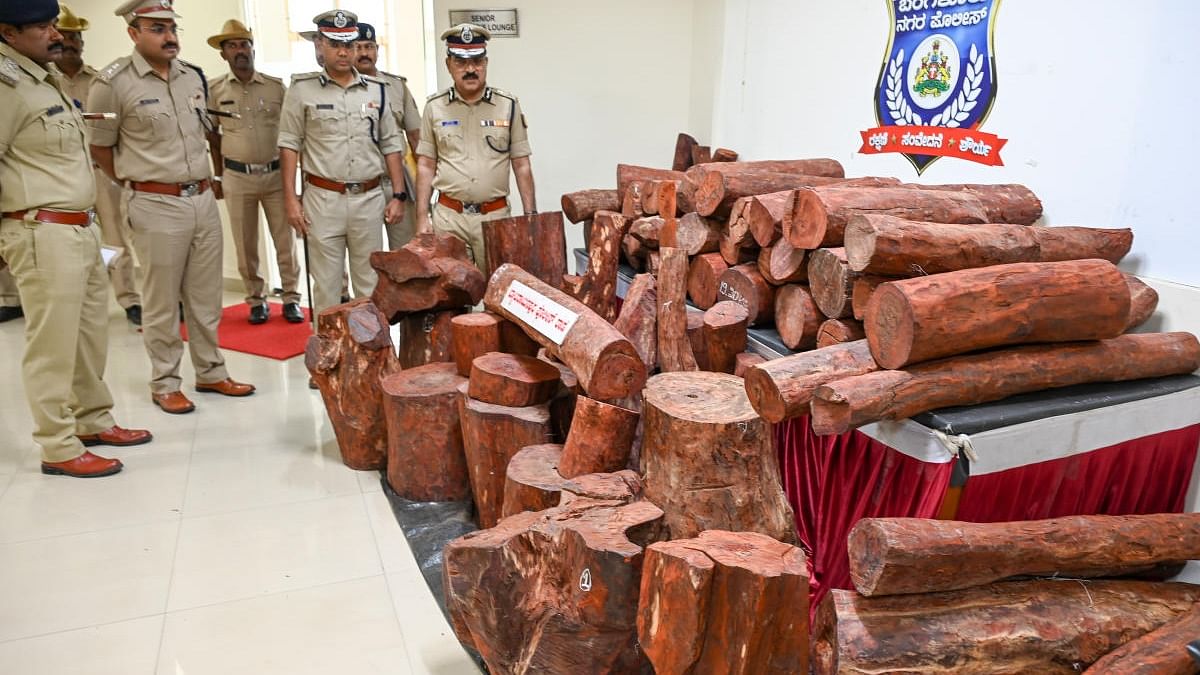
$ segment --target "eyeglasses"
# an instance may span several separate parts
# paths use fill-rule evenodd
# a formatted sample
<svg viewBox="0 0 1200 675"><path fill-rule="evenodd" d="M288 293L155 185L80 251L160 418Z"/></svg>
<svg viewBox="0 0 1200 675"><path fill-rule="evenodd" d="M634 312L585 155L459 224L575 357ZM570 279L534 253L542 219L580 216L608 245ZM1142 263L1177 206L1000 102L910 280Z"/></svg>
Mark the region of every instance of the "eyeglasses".
<svg viewBox="0 0 1200 675"><path fill-rule="evenodd" d="M174 35L177 35L182 32L182 28L176 25L158 24L150 24L152 25L139 27L140 30L156 35L163 35L169 32Z"/></svg>

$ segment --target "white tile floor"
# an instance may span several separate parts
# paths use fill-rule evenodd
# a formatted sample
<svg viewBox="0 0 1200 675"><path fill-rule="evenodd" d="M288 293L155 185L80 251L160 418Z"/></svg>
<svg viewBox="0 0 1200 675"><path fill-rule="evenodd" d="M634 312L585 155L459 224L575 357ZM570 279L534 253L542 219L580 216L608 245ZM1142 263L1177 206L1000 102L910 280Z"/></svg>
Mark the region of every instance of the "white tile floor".
<svg viewBox="0 0 1200 675"><path fill-rule="evenodd" d="M242 400L191 392L192 372L185 353L184 390L198 405L195 413L169 417L150 404L147 383L149 366L140 338L113 304L107 376L119 425L153 430L155 442L130 449L101 449L124 460L126 471L109 478L83 480L41 475L20 375L23 320L0 324L0 621L0 673L7 675L109 674L217 675L404 673L477 674L440 613L382 493L378 472L354 472L343 465L318 393L309 391L302 357L283 362L226 351L231 376L258 385L258 394ZM240 298L226 294L227 306Z"/></svg>

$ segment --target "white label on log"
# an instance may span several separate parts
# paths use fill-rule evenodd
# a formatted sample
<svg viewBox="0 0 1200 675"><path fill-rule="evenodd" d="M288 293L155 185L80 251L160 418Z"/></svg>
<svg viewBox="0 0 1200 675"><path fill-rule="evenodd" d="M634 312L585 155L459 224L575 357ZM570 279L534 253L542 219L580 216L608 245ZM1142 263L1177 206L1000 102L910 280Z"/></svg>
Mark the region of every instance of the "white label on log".
<svg viewBox="0 0 1200 675"><path fill-rule="evenodd" d="M590 568L585 568L580 576L579 585L580 590L586 592L590 591L592 588L592 577Z"/></svg>
<svg viewBox="0 0 1200 675"><path fill-rule="evenodd" d="M567 334L578 319L579 315L519 281L513 280L500 306L511 313L514 317L540 333L557 345L561 345Z"/></svg>

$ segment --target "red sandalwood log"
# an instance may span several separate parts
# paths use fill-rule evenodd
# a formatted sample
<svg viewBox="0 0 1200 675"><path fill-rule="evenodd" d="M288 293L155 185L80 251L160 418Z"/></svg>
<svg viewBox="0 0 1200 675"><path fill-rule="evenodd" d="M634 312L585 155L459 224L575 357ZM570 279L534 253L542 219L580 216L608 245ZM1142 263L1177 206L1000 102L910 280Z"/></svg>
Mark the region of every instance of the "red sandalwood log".
<svg viewBox="0 0 1200 675"><path fill-rule="evenodd" d="M1041 202L1033 192L1023 185L1015 184L946 184L944 185L919 185L913 186L920 189L941 190L955 192L965 192L978 198L987 213L987 222L1031 225L1041 217L1043 211Z"/></svg>
<svg viewBox="0 0 1200 675"><path fill-rule="evenodd" d="M1007 582L964 590L919 595L867 598L850 591L832 590L819 607L814 621L812 662L815 673L951 672L969 675L1011 673L1073 674L1124 643L1156 629L1184 613L1200 596L1200 586L1137 581L1089 581L1038 580Z"/></svg>
<svg viewBox="0 0 1200 675"><path fill-rule="evenodd" d="M793 351L806 351L816 347L819 331L826 318L817 306L808 287L800 284L790 284L777 290L775 305L775 324L783 344Z"/></svg>
<svg viewBox="0 0 1200 675"><path fill-rule="evenodd" d="M1089 342L1029 345L960 356L914 365L902 371L886 370L827 383L816 390L812 402L812 428L817 434L835 434L882 419L903 419L924 412L950 406L975 405L1022 393L1092 382L1111 382L1189 373L1200 366L1200 344L1191 333L1150 333L1122 335L1111 339Z"/></svg>
<svg viewBox="0 0 1200 675"><path fill-rule="evenodd" d="M723 148L718 148L713 150L711 158L712 162L736 162L738 159L738 153L729 149Z"/></svg>
<svg viewBox="0 0 1200 675"><path fill-rule="evenodd" d="M525 447L516 453L507 465L502 508L502 519L526 511L541 511L558 506L561 497L562 485L565 481L557 469L562 453L562 445L544 444Z"/></svg>
<svg viewBox="0 0 1200 675"><path fill-rule="evenodd" d="M845 177L844 168L837 160L825 158L814 158L810 159L774 160L739 161L734 163L718 165L709 164L705 169L726 173L743 172L765 172L784 173L841 178Z"/></svg>
<svg viewBox="0 0 1200 675"><path fill-rule="evenodd" d="M692 205L701 216L728 217L737 199L744 197L817 186L836 185L842 183L843 179L839 178L799 174L756 171L734 172L721 172L720 167L736 166L736 164L710 164L691 167L687 173L689 182L693 185Z"/></svg>
<svg viewBox="0 0 1200 675"><path fill-rule="evenodd" d="M504 320L489 312L474 312L456 316L451 319L451 349L458 374L464 377L470 376L471 363L475 358L489 352L501 351L501 324Z"/></svg>
<svg viewBox="0 0 1200 675"><path fill-rule="evenodd" d="M768 283L779 286L791 283L807 281L808 277L807 250L793 248L785 239L779 239L773 246L760 250L756 263L761 274Z"/></svg>
<svg viewBox="0 0 1200 675"><path fill-rule="evenodd" d="M1108 261L1084 260L1050 263L1020 263L965 270L886 283L876 289L868 307L864 322L872 354L882 368L897 369L918 362L994 347L1015 344L1103 339L1121 335L1130 317L1130 291L1122 273Z"/></svg>
<svg viewBox="0 0 1200 675"><path fill-rule="evenodd" d="M695 305L701 309L707 309L716 303L717 299L720 278L729 267L719 253L706 253L692 258L689 267L687 282L687 295Z"/></svg>
<svg viewBox="0 0 1200 675"><path fill-rule="evenodd" d="M1200 602L1188 611L1157 629L1121 646L1098 660L1085 672L1094 675L1125 675L1131 673L1142 673L1160 675L1193 675L1200 671L1200 666L1180 647L1200 636Z"/></svg>
<svg viewBox="0 0 1200 675"><path fill-rule="evenodd" d="M729 300L741 305L747 309L749 326L772 322L774 317L775 287L768 284L759 271L756 264L748 263L728 268L719 279L717 292L718 300Z"/></svg>
<svg viewBox="0 0 1200 675"><path fill-rule="evenodd" d="M626 293L619 316L614 323L614 328L628 339L632 343L645 366L646 372L651 372L656 369L658 360L657 333L657 284L654 276L649 274L637 274Z"/></svg>
<svg viewBox="0 0 1200 675"><path fill-rule="evenodd" d="M658 276L658 300L657 323L658 361L663 372L683 370L697 370L697 364L686 335L686 305L685 301L687 268L687 254L679 248L663 248L662 252L662 267Z"/></svg>
<svg viewBox="0 0 1200 675"><path fill-rule="evenodd" d="M748 336L747 332L748 312L744 306L730 301L722 301L714 305L703 314L703 342L705 347L707 370L732 374L736 366L737 355L746 349Z"/></svg>
<svg viewBox="0 0 1200 675"><path fill-rule="evenodd" d="M823 322L818 329L816 344L817 348L821 348L838 344L856 341L864 338L865 334L862 323L853 319L829 319Z"/></svg>
<svg viewBox="0 0 1200 675"><path fill-rule="evenodd" d="M482 296L487 280L471 261L465 243L453 235L427 232L417 235L402 247L394 251L376 251L370 255L370 264L377 272L378 282L371 296L372 301L391 323L398 322L405 313L465 307L477 304Z"/></svg>
<svg viewBox="0 0 1200 675"><path fill-rule="evenodd" d="M855 215L867 212L891 215L910 220L944 223L988 223L988 214L978 199L971 194L897 187L883 187L868 189L847 187L834 185L806 188L797 191L792 217L785 221L785 235L794 247L809 249L841 246L844 240L844 231L849 219Z"/></svg>
<svg viewBox="0 0 1200 675"><path fill-rule="evenodd" d="M398 357L401 367L407 369L427 364L453 361L453 319L465 312L465 307L451 310L422 312L405 315L399 320L400 332L400 341L398 349Z"/></svg>
<svg viewBox="0 0 1200 675"><path fill-rule="evenodd" d="M591 219L597 211L620 211L621 207L617 190L601 189L590 189L564 194L561 198L561 206L566 219L573 223L577 223Z"/></svg>
<svg viewBox="0 0 1200 675"><path fill-rule="evenodd" d="M770 428L751 408L740 378L722 373L700 372L679 372L659 374L648 381L645 392L643 459L647 498L665 511L664 521L673 539L691 537L710 529L758 532L789 543L796 541L794 517L781 487L781 481Z"/></svg>
<svg viewBox="0 0 1200 675"><path fill-rule="evenodd" d="M617 472L626 466L635 437L640 416L638 412L585 397L580 397L576 400L575 415L558 465L560 474L567 479L585 474Z"/></svg>
<svg viewBox="0 0 1200 675"><path fill-rule="evenodd" d="M897 280L897 277L890 277L864 274L855 279L852 286L852 295L851 300L853 317L860 322L865 318L870 299L874 292L881 284Z"/></svg>
<svg viewBox="0 0 1200 675"><path fill-rule="evenodd" d="M619 214L602 210L596 214L593 223L593 235L589 251L588 268L576 297L600 316L609 321L616 320L615 298L622 241L625 237L630 225L629 221Z"/></svg>
<svg viewBox="0 0 1200 675"><path fill-rule="evenodd" d="M664 675L701 672L742 673L808 673L808 573L803 550L759 534L711 530L702 532L698 538L651 544L646 550L639 604L638 624L640 643L656 672Z"/></svg>
<svg viewBox="0 0 1200 675"><path fill-rule="evenodd" d="M766 358L759 354L750 352L744 352L737 355L734 375L738 377L744 377L745 373L753 366L766 362Z"/></svg>
<svg viewBox="0 0 1200 675"><path fill-rule="evenodd" d="M555 287L561 286L563 276L567 271L567 256L562 212L557 211L483 221L481 225L486 254L485 276L489 278L493 272L503 264L508 263L516 264L534 276Z"/></svg>
<svg viewBox="0 0 1200 675"><path fill-rule="evenodd" d="M1140 326L1150 319L1157 307L1158 301L1158 293L1135 276L1125 274L1125 279L1130 291L1131 299L1130 313L1125 328L1127 332Z"/></svg>
<svg viewBox="0 0 1200 675"><path fill-rule="evenodd" d="M620 200L624 203L626 191L630 184L636 181L659 180L667 180L678 181L684 179L684 172L622 164L617 164L617 186Z"/></svg>
<svg viewBox="0 0 1200 675"><path fill-rule="evenodd" d="M680 133L677 138L672 166L672 170L681 172L686 171L692 164L692 149L699 145L695 138L685 133Z"/></svg>
<svg viewBox="0 0 1200 675"><path fill-rule="evenodd" d="M823 313L830 318L846 318L852 316L853 312L852 296L853 286L859 274L850 270L844 248L816 249L809 254L808 273L809 287L814 300Z"/></svg>
<svg viewBox="0 0 1200 675"><path fill-rule="evenodd" d="M466 381L452 363L434 363L393 373L384 377L381 383L388 440L387 480L392 489L404 499L421 502L438 501L465 501L471 493L458 408L458 387Z"/></svg>
<svg viewBox="0 0 1200 675"><path fill-rule="evenodd" d="M723 225L720 220L701 216L693 212L689 212L680 217L677 224L676 237L678 247L683 249L691 256L719 251L723 229Z"/></svg>
<svg viewBox="0 0 1200 675"><path fill-rule="evenodd" d="M1200 558L1200 514L1153 514L1122 516L1073 516L1043 520L995 523L975 523L913 518L862 518L849 533L848 544L851 580L860 594L870 596L936 592L980 586L1015 576L1037 576L1079 578L1122 576L1164 563Z"/></svg>
<svg viewBox="0 0 1200 675"><path fill-rule="evenodd" d="M651 249L640 240L633 236L627 234L623 239L621 244L622 256L628 265L636 271L641 271L645 269L646 265L646 261ZM564 289L570 291L570 289Z"/></svg>
<svg viewBox="0 0 1200 675"><path fill-rule="evenodd" d="M781 238L784 220L791 217L795 196L794 189L785 191L753 196L743 217L747 220L749 229L757 244L763 248L771 245Z"/></svg>
<svg viewBox="0 0 1200 675"><path fill-rule="evenodd" d="M537 405L548 402L557 391L561 383L561 375L558 368L535 357L490 352L475 359L472 364L468 393L470 397L479 401L503 406L518 407Z"/></svg>
<svg viewBox="0 0 1200 675"><path fill-rule="evenodd" d="M646 377L645 366L633 345L604 319L575 299L535 278L514 265L504 265L493 274L484 300L486 308L522 326L527 334L574 371L585 391L597 398L621 398L641 389ZM560 319L576 317L559 340L553 326L545 325L544 312L549 312Z"/></svg>
<svg viewBox="0 0 1200 675"><path fill-rule="evenodd" d="M630 470L622 470L611 473L585 474L565 481L562 485L560 506L566 506L579 499L606 500L618 501L627 504L641 500L643 489L641 480L637 472Z"/></svg>
<svg viewBox="0 0 1200 675"><path fill-rule="evenodd" d="M758 413L767 421L773 423L808 414L813 392L825 383L872 372L878 369L865 340L860 340L772 360L749 368L745 375L745 388L750 402Z"/></svg>

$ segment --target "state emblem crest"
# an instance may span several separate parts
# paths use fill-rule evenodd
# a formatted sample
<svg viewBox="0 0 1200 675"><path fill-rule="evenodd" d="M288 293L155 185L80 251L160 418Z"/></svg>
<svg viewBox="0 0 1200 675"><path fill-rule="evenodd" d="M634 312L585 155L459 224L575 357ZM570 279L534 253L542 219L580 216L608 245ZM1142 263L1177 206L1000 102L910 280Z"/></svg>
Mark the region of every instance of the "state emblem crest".
<svg viewBox="0 0 1200 675"><path fill-rule="evenodd" d="M904 154L920 175L937 157L948 156L991 165L1003 165L998 152L1007 141L980 129L994 103L997 83L992 49L996 11L1001 0L887 0L892 29L873 97L878 127L861 132L863 144L859 151L868 155L888 152Z"/></svg>

